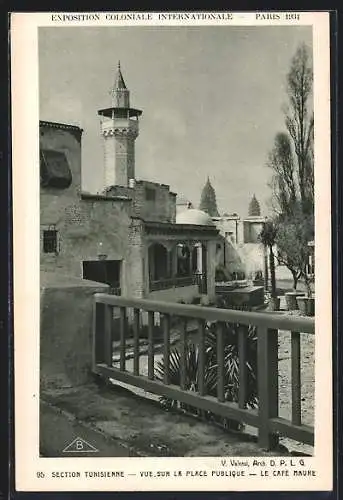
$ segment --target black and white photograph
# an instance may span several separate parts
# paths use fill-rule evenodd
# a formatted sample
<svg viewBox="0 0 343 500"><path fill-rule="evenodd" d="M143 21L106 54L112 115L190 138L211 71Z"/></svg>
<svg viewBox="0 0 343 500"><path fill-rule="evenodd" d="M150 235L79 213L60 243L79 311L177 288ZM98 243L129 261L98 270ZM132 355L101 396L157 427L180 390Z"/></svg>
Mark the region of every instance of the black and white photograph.
<svg viewBox="0 0 343 500"><path fill-rule="evenodd" d="M16 240L31 243L33 256L26 277L35 276L35 305L27 312L35 321L33 348L27 354L26 365L35 360L34 388L25 397L33 403L37 426L34 461L40 464L31 475L63 489L63 480L75 481L75 489L129 489L225 489L246 489L246 483L259 479L266 490L302 480L309 489L320 475L325 443L330 454L330 424L331 367L323 380L324 364L331 360L330 306L330 261L330 221L319 222L330 215L330 131L321 127L329 113L329 64L323 63L324 73L317 79L320 28L309 22L301 23L301 14L278 14L269 24L251 12L251 22L234 23L236 14L161 14L150 24L150 13L102 13L105 25L98 24L100 14L45 14L48 23L37 21L36 64L32 93L36 93L31 119L35 142L22 170L31 171L34 186L28 196L23 178L17 197L24 193L22 215L35 226L31 234L27 225ZM318 434L318 421L327 423L327 436ZM328 391L320 403L319 389ZM24 295L30 293L27 280Z"/></svg>

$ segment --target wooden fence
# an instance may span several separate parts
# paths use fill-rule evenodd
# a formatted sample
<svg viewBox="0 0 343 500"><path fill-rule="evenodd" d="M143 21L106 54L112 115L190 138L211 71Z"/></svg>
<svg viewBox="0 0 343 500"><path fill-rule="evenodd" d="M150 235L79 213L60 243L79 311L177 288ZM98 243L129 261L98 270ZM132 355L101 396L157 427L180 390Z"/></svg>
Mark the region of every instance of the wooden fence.
<svg viewBox="0 0 343 500"><path fill-rule="evenodd" d="M98 375L138 387L144 390L223 417L241 422L257 428L259 444L263 449L272 449L276 447L280 436L287 437L314 446L314 428L301 423L301 358L300 345L301 335L314 334L314 319L288 316L270 313L250 312L127 298L104 294L95 294L93 319L93 371ZM228 322L243 325L251 325L257 327L257 377L258 409L246 408L247 380L246 356L247 352L247 329L243 328L238 331L239 376L239 393L238 402L225 401L224 338L224 325ZM291 358L292 416L291 421L278 416L279 401L278 388L278 330L291 331ZM206 394L205 373L205 325L207 321L214 322L217 342L217 397ZM198 392L186 390L186 349L187 321L197 322L198 328L197 340L199 352L198 373ZM182 318L180 333L180 386L171 384L169 369L171 320L174 317ZM163 354L164 368L163 381L156 380L154 372L154 327L156 312L160 316L163 333ZM148 339L148 372L147 376L140 373L140 351L139 347L142 310L147 317ZM112 320L114 307L120 309L120 361L118 367L113 366L113 337ZM133 328L133 372L126 371L127 334L130 321Z"/></svg>

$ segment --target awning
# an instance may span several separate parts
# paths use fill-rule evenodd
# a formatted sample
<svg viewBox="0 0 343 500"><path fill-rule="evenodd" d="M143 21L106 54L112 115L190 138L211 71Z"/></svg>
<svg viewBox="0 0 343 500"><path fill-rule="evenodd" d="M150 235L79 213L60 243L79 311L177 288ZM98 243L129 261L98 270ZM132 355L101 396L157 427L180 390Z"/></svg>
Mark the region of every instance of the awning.
<svg viewBox="0 0 343 500"><path fill-rule="evenodd" d="M63 189L69 187L72 181L72 175L65 153L60 151L52 150L41 150L40 155L40 173L41 185L45 187L51 187Z"/></svg>

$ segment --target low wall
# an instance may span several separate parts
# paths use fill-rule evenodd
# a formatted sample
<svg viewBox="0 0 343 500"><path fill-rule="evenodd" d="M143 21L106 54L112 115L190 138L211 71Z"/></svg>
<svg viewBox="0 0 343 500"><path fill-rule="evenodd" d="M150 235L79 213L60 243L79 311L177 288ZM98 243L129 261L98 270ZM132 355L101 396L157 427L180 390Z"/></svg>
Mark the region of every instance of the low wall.
<svg viewBox="0 0 343 500"><path fill-rule="evenodd" d="M75 386L86 382L89 376L91 365L92 339L92 327L93 297L96 292L108 292L108 285L93 282L76 278L46 273L41 273L40 327L40 372L41 388Z"/></svg>
<svg viewBox="0 0 343 500"><path fill-rule="evenodd" d="M216 293L221 296L226 300L228 304L239 307L242 306L250 307L254 307L263 305L264 301L264 286L248 286L243 288L239 288L231 290L224 286L216 286Z"/></svg>
<svg viewBox="0 0 343 500"><path fill-rule="evenodd" d="M198 285L190 285L188 286L172 288L150 292L146 298L152 300L171 302L177 302L182 300L187 303L191 302L195 297L200 297Z"/></svg>

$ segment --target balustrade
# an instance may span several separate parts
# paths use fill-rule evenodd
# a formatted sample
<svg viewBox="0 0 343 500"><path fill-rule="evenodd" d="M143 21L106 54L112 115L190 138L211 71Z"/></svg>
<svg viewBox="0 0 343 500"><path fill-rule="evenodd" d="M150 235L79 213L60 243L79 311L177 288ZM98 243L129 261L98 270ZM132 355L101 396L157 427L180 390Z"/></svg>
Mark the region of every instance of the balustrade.
<svg viewBox="0 0 343 500"><path fill-rule="evenodd" d="M220 416L256 427L261 447L271 449L277 447L279 436L287 437L314 446L314 428L301 423L301 358L300 343L302 335L314 334L314 319L296 317L270 313L250 312L127 298L104 294L95 294L93 327L94 335L93 371L102 377L109 378L144 389L144 390ZM278 416L279 401L278 388L278 330L291 331L291 360L292 416L291 421ZM225 399L224 325L228 323L240 325L238 332L239 373L238 400L234 402ZM247 370L247 326L255 326L257 333L257 381L258 409L246 407L248 375ZM216 372L216 396L206 394L205 371L205 350L206 322L211 322L216 336L217 367ZM197 379L197 391L186 390L186 357L187 325L191 322L196 325L198 350ZM171 348L171 319L179 317L180 385L171 385L170 370ZM163 380L156 380L154 372L154 329L155 315L159 315L163 338L163 355L164 367ZM148 328L148 375L140 373L140 358L139 341L141 312L147 312ZM113 307L120 308L120 359L119 366L113 365L113 335L111 317ZM126 348L129 317L133 324L133 349L134 353L133 372L126 371ZM130 309L134 314L128 314Z"/></svg>

